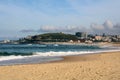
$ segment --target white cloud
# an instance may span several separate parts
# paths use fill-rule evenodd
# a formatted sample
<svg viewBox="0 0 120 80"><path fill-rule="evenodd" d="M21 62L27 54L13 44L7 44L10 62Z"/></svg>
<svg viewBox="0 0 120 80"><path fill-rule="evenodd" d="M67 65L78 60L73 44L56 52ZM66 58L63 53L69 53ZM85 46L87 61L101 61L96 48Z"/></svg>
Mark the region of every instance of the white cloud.
<svg viewBox="0 0 120 80"><path fill-rule="evenodd" d="M64 32L71 33L83 31L82 32L94 33L103 34L101 33L114 34L120 34L120 24L117 24L113 25L113 23L109 20L106 21L102 24L92 23L90 27L91 28L87 28L83 26L69 26L71 25L65 26L53 26L49 25L41 26L39 30L35 30L38 32Z"/></svg>
<svg viewBox="0 0 120 80"><path fill-rule="evenodd" d="M69 26L71 25L65 26L50 26L46 25L48 26L41 26L39 30L39 31L44 32L63 32L72 33L76 32L85 31L85 33L88 29L82 26Z"/></svg>
<svg viewBox="0 0 120 80"><path fill-rule="evenodd" d="M58 32L71 33L80 32L84 32L96 34L104 34L102 33L111 34L119 34L120 36L120 24L118 23L114 25L110 20L105 21L103 24L92 23L90 26L90 28L87 28L83 26L69 26L71 25L65 26L53 26L49 25L41 26L40 27L38 30L30 29L26 30L28 29L22 30L20 31L22 32L36 32L41 33L48 32L46 33L51 32Z"/></svg>
<svg viewBox="0 0 120 80"><path fill-rule="evenodd" d="M119 34L120 36L120 24L118 24L118 23L114 25L110 20L105 21L103 24L100 25L96 24L91 24L91 27L92 33L99 34L105 33L108 34Z"/></svg>
<svg viewBox="0 0 120 80"><path fill-rule="evenodd" d="M59 28L55 26L45 25L47 26L41 26L39 31L46 32L52 32L59 31Z"/></svg>
<svg viewBox="0 0 120 80"><path fill-rule="evenodd" d="M21 32L25 33L24 32L26 33L27 32L36 32L36 30L32 29L24 29L19 32Z"/></svg>
<svg viewBox="0 0 120 80"><path fill-rule="evenodd" d="M91 26L92 29L97 30L103 30L104 28L104 26L103 25L99 25L95 23L92 23Z"/></svg>
<svg viewBox="0 0 120 80"><path fill-rule="evenodd" d="M108 20L104 22L103 26L107 29L113 29L114 25L113 24L110 20Z"/></svg>

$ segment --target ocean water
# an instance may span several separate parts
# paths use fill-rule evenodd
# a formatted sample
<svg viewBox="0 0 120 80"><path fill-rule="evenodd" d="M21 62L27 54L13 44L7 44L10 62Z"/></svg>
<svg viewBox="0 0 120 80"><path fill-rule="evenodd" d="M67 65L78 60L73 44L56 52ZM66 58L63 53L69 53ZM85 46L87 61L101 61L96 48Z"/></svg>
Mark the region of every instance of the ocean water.
<svg viewBox="0 0 120 80"><path fill-rule="evenodd" d="M113 47L109 45L110 46L106 46L90 45L83 44L77 45L72 45L68 44L70 45L56 44L0 44L0 65L12 65L19 64L36 63L46 62L58 60L64 59L60 57L62 56L75 55L85 54L96 53L112 51L120 51L120 48L118 47Z"/></svg>

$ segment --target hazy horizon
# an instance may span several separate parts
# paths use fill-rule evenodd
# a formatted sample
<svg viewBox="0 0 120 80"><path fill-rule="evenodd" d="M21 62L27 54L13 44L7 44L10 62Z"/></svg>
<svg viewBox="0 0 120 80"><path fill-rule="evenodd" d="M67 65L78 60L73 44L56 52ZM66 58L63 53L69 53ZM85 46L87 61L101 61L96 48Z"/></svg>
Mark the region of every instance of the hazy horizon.
<svg viewBox="0 0 120 80"><path fill-rule="evenodd" d="M14 39L27 36L28 35L32 35L39 34L47 32L58 32L73 33L83 31L81 32L86 32L94 34L100 34L104 33L109 34L119 34L120 36L120 9L119 11L120 4L120 0L0 0L0 40L3 39Z"/></svg>

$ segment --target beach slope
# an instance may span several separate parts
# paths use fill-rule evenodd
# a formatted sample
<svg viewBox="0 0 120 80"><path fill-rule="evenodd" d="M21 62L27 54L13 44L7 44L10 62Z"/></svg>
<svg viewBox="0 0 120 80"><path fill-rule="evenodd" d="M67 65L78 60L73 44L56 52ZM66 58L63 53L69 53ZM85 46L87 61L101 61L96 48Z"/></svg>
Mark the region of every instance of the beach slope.
<svg viewBox="0 0 120 80"><path fill-rule="evenodd" d="M49 63L35 64L20 65L6 66L0 66L0 80L120 80L120 52L107 52L109 53L93 54L88 55L74 56L68 56L63 58L66 58L62 61L58 61Z"/></svg>

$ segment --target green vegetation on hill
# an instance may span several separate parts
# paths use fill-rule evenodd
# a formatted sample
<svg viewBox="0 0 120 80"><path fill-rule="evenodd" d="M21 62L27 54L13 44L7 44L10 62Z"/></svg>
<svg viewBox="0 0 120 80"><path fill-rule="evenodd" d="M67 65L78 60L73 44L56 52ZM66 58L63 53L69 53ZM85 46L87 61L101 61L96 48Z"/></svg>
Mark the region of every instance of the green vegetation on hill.
<svg viewBox="0 0 120 80"><path fill-rule="evenodd" d="M31 36L31 38L28 38L20 39L21 44L22 43L33 43L46 42L66 42L72 40L77 40L77 37L75 35L60 33L44 33L46 34L34 35L36 36Z"/></svg>
<svg viewBox="0 0 120 80"><path fill-rule="evenodd" d="M76 36L69 34L57 33L46 33L48 34L44 34L40 35L41 39L63 39L72 40L77 39Z"/></svg>

